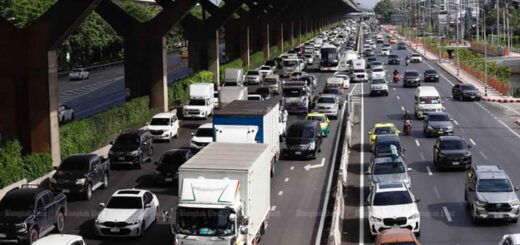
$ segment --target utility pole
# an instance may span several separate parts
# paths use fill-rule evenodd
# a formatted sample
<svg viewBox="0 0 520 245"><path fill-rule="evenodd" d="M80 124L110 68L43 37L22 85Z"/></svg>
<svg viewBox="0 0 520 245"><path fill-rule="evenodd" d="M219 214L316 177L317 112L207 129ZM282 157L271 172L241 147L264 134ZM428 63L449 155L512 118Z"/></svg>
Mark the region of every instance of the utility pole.
<svg viewBox="0 0 520 245"><path fill-rule="evenodd" d="M499 0L496 0L496 16L497 22L497 26L496 30L497 28L496 34L497 32L497 39L500 40L500 25L499 18L500 20L499 5Z"/></svg>
<svg viewBox="0 0 520 245"><path fill-rule="evenodd" d="M456 42L457 60L457 76L459 76L460 65L459 50L459 46L458 48L459 42L459 13L460 5L457 4L456 7L456 30L457 34L456 38Z"/></svg>

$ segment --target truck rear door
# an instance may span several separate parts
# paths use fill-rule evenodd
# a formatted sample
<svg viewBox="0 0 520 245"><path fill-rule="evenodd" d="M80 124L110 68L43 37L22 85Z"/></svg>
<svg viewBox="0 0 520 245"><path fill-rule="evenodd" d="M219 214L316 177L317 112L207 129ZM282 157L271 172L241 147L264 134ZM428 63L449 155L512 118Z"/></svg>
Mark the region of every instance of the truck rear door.
<svg viewBox="0 0 520 245"><path fill-rule="evenodd" d="M244 126L224 125L215 125L215 142L230 143L257 143L255 139L258 132L258 126L247 126L249 125Z"/></svg>

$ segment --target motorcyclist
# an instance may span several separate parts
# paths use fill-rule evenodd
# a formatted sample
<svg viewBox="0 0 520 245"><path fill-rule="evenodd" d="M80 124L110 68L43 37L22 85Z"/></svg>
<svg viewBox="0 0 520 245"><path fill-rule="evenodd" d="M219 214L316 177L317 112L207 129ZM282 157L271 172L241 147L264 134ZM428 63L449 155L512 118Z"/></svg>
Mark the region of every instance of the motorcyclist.
<svg viewBox="0 0 520 245"><path fill-rule="evenodd" d="M396 75L399 75L399 73L397 69L395 69L393 73L394 77Z"/></svg>
<svg viewBox="0 0 520 245"><path fill-rule="evenodd" d="M408 66L410 59L407 55L405 58L405 62L407 66Z"/></svg>
<svg viewBox="0 0 520 245"><path fill-rule="evenodd" d="M411 130L411 125L412 117L406 109L405 114L403 117L403 123L404 123L403 127L403 131L407 132L406 131L408 125L409 126Z"/></svg>

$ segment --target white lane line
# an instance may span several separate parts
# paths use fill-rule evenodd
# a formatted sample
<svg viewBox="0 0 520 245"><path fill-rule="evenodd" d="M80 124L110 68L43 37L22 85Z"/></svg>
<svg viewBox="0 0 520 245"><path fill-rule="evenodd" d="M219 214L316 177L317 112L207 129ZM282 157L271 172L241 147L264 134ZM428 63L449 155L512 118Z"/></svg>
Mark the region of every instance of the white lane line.
<svg viewBox="0 0 520 245"><path fill-rule="evenodd" d="M426 170L427 170L429 176L432 176L433 174L429 166L426 166Z"/></svg>
<svg viewBox="0 0 520 245"><path fill-rule="evenodd" d="M291 165L290 170L294 170L294 166L292 166Z"/></svg>
<svg viewBox="0 0 520 245"><path fill-rule="evenodd" d="M418 147L420 147L420 143L418 139L415 139L415 142Z"/></svg>
<svg viewBox="0 0 520 245"><path fill-rule="evenodd" d="M448 222L452 222L452 219L448 209L446 206L443 206L443 210L445 215Z"/></svg>
<svg viewBox="0 0 520 245"><path fill-rule="evenodd" d="M458 129L464 134L466 134L465 130L462 128Z"/></svg>
<svg viewBox="0 0 520 245"><path fill-rule="evenodd" d="M361 130L360 145L361 149L360 154L360 184L359 213L359 245L364 245L364 237L365 239L364 231L365 227L364 220L364 148L363 150L364 142L364 123L362 122L365 122L364 117L364 107L363 109L364 101L364 97L361 97L361 103L360 107L361 113L360 118L361 116ZM361 84L362 89L363 88L363 84ZM394 90L395 92L395 87Z"/></svg>
<svg viewBox="0 0 520 245"><path fill-rule="evenodd" d="M396 97L399 101L400 97L400 96L396 96Z"/></svg>
<svg viewBox="0 0 520 245"><path fill-rule="evenodd" d="M426 160L424 154L421 152L419 153L422 160L425 161Z"/></svg>
<svg viewBox="0 0 520 245"><path fill-rule="evenodd" d="M394 93L396 90L396 88L393 88Z"/></svg>
<svg viewBox="0 0 520 245"><path fill-rule="evenodd" d="M475 141L471 138L469 138L469 140L473 145L477 145Z"/></svg>
<svg viewBox="0 0 520 245"><path fill-rule="evenodd" d="M438 199L440 199L440 195L438 190L436 186L433 186L433 189L435 194Z"/></svg>
<svg viewBox="0 0 520 245"><path fill-rule="evenodd" d="M405 108L402 106L401 105L401 110L404 111L405 111Z"/></svg>
<svg viewBox="0 0 520 245"><path fill-rule="evenodd" d="M481 151L478 152L482 155L483 158L487 160L489 158Z"/></svg>
<svg viewBox="0 0 520 245"><path fill-rule="evenodd" d="M278 194L278 196L282 196L284 192L283 191L279 191Z"/></svg>
<svg viewBox="0 0 520 245"><path fill-rule="evenodd" d="M499 118L498 122L499 122L510 131L516 136L519 138L520 138L520 134L519 134L516 132L501 120Z"/></svg>
<svg viewBox="0 0 520 245"><path fill-rule="evenodd" d="M277 208L276 204L275 206L274 204L271 208L271 211L275 211Z"/></svg>
<svg viewBox="0 0 520 245"><path fill-rule="evenodd" d="M287 176L284 180L285 182L289 182L290 178L288 177Z"/></svg>
<svg viewBox="0 0 520 245"><path fill-rule="evenodd" d="M454 122L453 120L454 124L458 126L459 125L458 121L454 120Z"/></svg>

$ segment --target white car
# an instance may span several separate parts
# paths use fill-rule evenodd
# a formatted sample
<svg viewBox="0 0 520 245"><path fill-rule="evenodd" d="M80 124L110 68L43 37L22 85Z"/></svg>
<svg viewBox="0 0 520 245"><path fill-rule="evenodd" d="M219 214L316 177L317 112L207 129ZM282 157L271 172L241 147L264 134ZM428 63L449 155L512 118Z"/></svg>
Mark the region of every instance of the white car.
<svg viewBox="0 0 520 245"><path fill-rule="evenodd" d="M520 233L516 233L518 234L507 234L503 236L503 237L499 243L499 245L520 245Z"/></svg>
<svg viewBox="0 0 520 245"><path fill-rule="evenodd" d="M388 96L388 84L385 79L384 77L382 78L376 78L371 80L370 85L370 90L369 95L382 94L386 96Z"/></svg>
<svg viewBox="0 0 520 245"><path fill-rule="evenodd" d="M273 70L271 66L267 66L266 65L259 67L259 69L258 70L263 77L264 77L268 75L272 75L273 74Z"/></svg>
<svg viewBox="0 0 520 245"><path fill-rule="evenodd" d="M208 145L209 143L213 142L213 124L211 123L206 123L204 124L203 124L197 128L196 132L192 133L192 138L190 142L190 146L196 149L201 149Z"/></svg>
<svg viewBox="0 0 520 245"><path fill-rule="evenodd" d="M246 73L245 78L244 80L246 84L258 85L261 84L262 80L262 75L260 72L260 71L255 70L251 70Z"/></svg>
<svg viewBox="0 0 520 245"><path fill-rule="evenodd" d="M372 69L371 76L372 79L377 78L385 78L386 74L386 71L383 69L379 67Z"/></svg>
<svg viewBox="0 0 520 245"><path fill-rule="evenodd" d="M46 236L35 241L32 245L85 245L85 243L82 236L77 235L61 234L52 234L47 236Z"/></svg>
<svg viewBox="0 0 520 245"><path fill-rule="evenodd" d="M82 68L75 68L77 69L73 69L69 74L69 80L82 80L89 79L89 73L86 69Z"/></svg>
<svg viewBox="0 0 520 245"><path fill-rule="evenodd" d="M314 108L317 112L322 113L328 116L328 117L337 119L338 115L339 107L339 101L337 97L338 96L332 95L323 94L319 96L319 97L316 101L315 107Z"/></svg>
<svg viewBox="0 0 520 245"><path fill-rule="evenodd" d="M343 87L344 89L348 89L350 86L350 76L347 72L339 71L334 73L334 77L343 78Z"/></svg>
<svg viewBox="0 0 520 245"><path fill-rule="evenodd" d="M415 198L408 187L403 183L377 183L371 191L367 199L369 224L371 234L375 236L379 234L384 229L388 229L394 227L408 228L418 235L420 234L420 214L417 207L417 203L419 200Z"/></svg>
<svg viewBox="0 0 520 245"><path fill-rule="evenodd" d="M382 48L381 52L381 56L389 56L391 53L391 49L389 48L384 48L386 47Z"/></svg>
<svg viewBox="0 0 520 245"><path fill-rule="evenodd" d="M307 65L313 65L314 63L314 59L312 53L305 53L304 55L306 59Z"/></svg>
<svg viewBox="0 0 520 245"><path fill-rule="evenodd" d="M365 69L354 69L354 70L351 76L352 76L352 81L355 82L367 82L368 80L368 75Z"/></svg>
<svg viewBox="0 0 520 245"><path fill-rule="evenodd" d="M151 135L154 140L168 140L170 143L172 138L178 138L179 122L177 116L176 109L171 112L161 113L155 115L147 125L147 129Z"/></svg>
<svg viewBox="0 0 520 245"><path fill-rule="evenodd" d="M103 236L125 237L142 236L147 228L156 221L158 206L159 208L159 202L156 196L149 191L140 189L123 189L115 192L106 205L100 202L100 206L104 208L99 214L95 221L95 230L98 235Z"/></svg>
<svg viewBox="0 0 520 245"><path fill-rule="evenodd" d="M422 62L422 58L420 54L416 53L415 53L411 55L410 60L411 63L420 63Z"/></svg>

